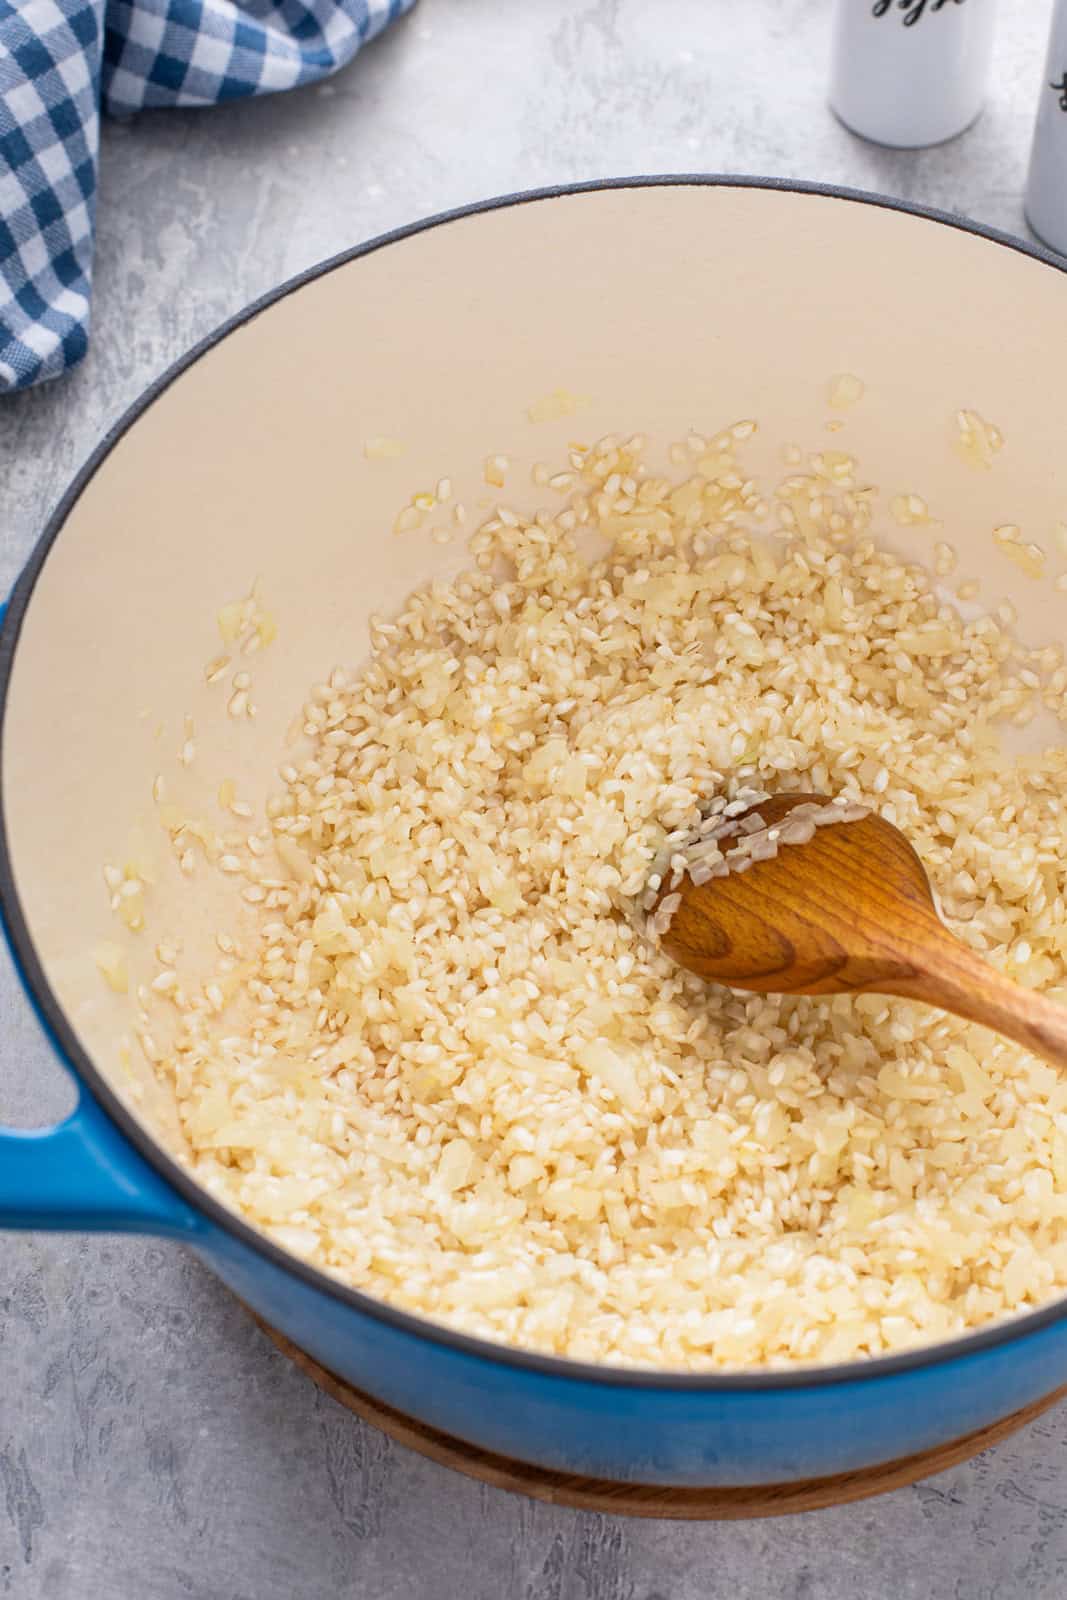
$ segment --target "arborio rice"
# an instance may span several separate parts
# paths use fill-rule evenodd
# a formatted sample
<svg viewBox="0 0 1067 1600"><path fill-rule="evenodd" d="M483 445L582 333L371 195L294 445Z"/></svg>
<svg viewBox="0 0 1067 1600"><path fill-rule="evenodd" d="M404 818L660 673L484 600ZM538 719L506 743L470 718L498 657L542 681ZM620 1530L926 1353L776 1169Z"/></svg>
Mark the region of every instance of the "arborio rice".
<svg viewBox="0 0 1067 1600"><path fill-rule="evenodd" d="M268 810L276 844L225 858L263 918L258 943L220 939L226 956L207 1000L174 992L179 1032L157 1067L175 1083L196 1177L287 1247L370 1294L472 1333L573 1358L694 1369L840 1360L942 1338L1067 1290L1067 1084L1051 1067L975 1027L904 1000L761 998L708 987L674 967L636 928L634 913L667 835L696 826L710 797L804 789L872 806L905 830L926 863L952 929L1011 975L1056 994L1067 957L1063 749L1009 760L994 726L1064 702L1058 652L1026 652L989 616L966 623L933 595L927 576L884 551L872 531L878 500L839 451L811 457L768 494L736 462L751 423L674 451L670 480L642 466L643 441L603 440L539 493L554 504L532 520L501 510L474 536L471 572L414 593L399 616L373 625L370 663L316 687L303 715L311 752L282 769L283 788ZM603 557L582 556L592 530L611 543Z"/></svg>

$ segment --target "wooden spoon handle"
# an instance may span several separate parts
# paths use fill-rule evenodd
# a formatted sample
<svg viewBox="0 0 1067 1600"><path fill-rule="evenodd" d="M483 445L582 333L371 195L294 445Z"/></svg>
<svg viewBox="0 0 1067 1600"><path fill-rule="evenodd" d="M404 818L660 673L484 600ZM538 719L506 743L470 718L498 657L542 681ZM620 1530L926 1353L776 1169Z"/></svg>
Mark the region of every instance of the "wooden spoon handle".
<svg viewBox="0 0 1067 1600"><path fill-rule="evenodd" d="M958 940L938 921L922 951L922 970L870 987L926 1002L998 1032L1056 1066L1067 1071L1067 1008L1009 979Z"/></svg>

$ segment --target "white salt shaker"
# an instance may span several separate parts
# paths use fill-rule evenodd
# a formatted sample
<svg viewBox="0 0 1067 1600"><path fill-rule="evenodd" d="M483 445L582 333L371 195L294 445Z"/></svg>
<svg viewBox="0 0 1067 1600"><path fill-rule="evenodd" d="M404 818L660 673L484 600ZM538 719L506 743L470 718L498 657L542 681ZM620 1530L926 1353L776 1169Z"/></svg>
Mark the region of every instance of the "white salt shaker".
<svg viewBox="0 0 1067 1600"><path fill-rule="evenodd" d="M837 0L833 52L830 101L833 111L848 128L866 139L897 148L915 148L941 143L963 132L981 112L989 79L993 45L995 0Z"/></svg>
<svg viewBox="0 0 1067 1600"><path fill-rule="evenodd" d="M1067 0L1058 0L1055 7L1033 143L1025 203L1027 221L1040 239L1055 250L1067 254Z"/></svg>

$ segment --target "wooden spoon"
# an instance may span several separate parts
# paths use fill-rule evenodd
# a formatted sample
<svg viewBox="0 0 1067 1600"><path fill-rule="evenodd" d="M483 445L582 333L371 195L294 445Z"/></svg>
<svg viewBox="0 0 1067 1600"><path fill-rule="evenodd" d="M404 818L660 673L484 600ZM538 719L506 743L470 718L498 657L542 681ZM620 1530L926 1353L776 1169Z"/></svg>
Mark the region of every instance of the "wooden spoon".
<svg viewBox="0 0 1067 1600"><path fill-rule="evenodd" d="M782 845L774 857L697 885L687 876L672 890L665 884L658 899L671 892L682 897L659 943L674 960L703 979L754 992L820 995L877 992L923 1001L990 1028L1061 1067L1067 1068L1067 1009L1007 979L951 934L939 918L924 867L912 846L896 827L875 814L818 828L808 842ZM773 828L798 804L828 802L816 794L787 794L761 801L749 809Z"/></svg>

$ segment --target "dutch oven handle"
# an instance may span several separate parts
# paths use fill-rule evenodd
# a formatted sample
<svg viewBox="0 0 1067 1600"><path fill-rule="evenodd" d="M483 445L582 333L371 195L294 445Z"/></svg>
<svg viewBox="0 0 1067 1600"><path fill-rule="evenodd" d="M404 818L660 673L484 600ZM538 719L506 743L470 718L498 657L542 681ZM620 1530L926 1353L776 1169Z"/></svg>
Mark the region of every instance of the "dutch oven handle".
<svg viewBox="0 0 1067 1600"><path fill-rule="evenodd" d="M79 1085L80 1104L64 1122L50 1128L23 1130L0 1128L0 1229L34 1229L149 1233L189 1239L203 1228L202 1219L149 1166L102 1111L83 1086Z"/></svg>

